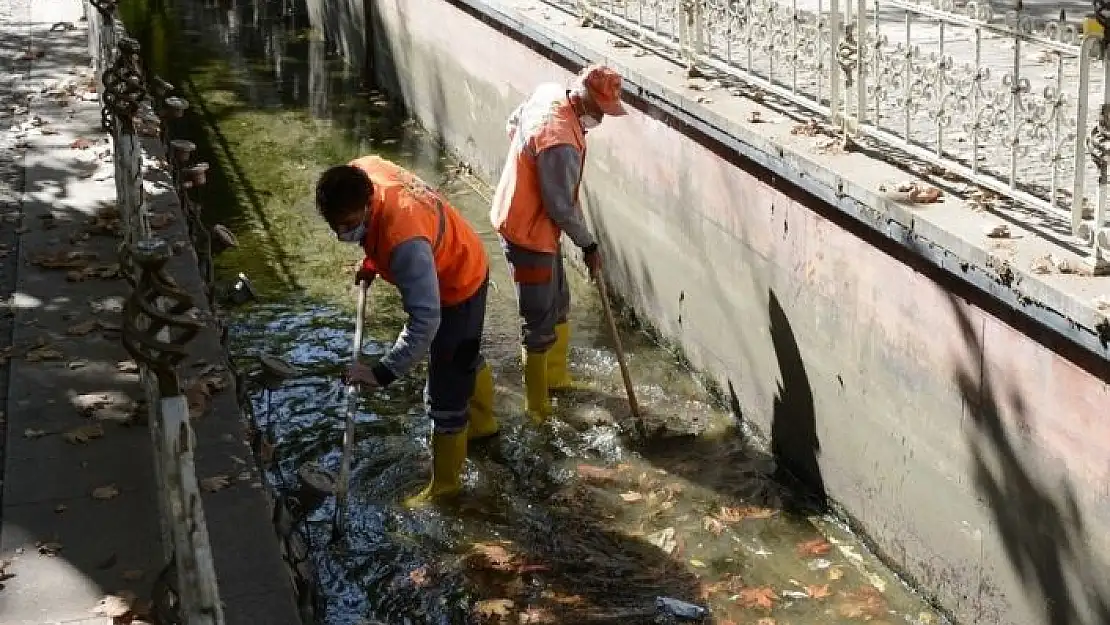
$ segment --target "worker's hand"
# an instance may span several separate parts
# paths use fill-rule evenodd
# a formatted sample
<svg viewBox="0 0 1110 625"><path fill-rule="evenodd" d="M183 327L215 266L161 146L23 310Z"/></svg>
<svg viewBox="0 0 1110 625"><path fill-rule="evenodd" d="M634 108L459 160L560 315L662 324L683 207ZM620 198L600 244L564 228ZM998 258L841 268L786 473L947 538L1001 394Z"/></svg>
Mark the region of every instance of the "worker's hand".
<svg viewBox="0 0 1110 625"><path fill-rule="evenodd" d="M354 280L356 286L365 281L368 288L376 277L376 272L361 267L356 271L355 282Z"/></svg>
<svg viewBox="0 0 1110 625"><path fill-rule="evenodd" d="M601 256L597 244L592 245L583 249L584 255L584 262L588 269L591 280L596 280L600 277L602 266Z"/></svg>
<svg viewBox="0 0 1110 625"><path fill-rule="evenodd" d="M361 387L365 390L371 390L379 387L380 385L371 368L364 364L356 362L348 367L343 377L344 383L356 385Z"/></svg>

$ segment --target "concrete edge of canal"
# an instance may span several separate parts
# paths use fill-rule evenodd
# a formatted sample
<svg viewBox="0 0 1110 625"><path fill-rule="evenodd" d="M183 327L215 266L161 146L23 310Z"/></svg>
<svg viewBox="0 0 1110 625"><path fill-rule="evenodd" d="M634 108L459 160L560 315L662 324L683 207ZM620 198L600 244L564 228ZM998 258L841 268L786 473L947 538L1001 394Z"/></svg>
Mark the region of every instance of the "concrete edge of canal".
<svg viewBox="0 0 1110 625"><path fill-rule="evenodd" d="M142 135L142 174L148 214L171 214L170 225L157 235L171 242L174 254L165 267L166 274L191 297L198 310L217 312L201 314L212 320L188 343L186 360L179 367L186 390L194 438L192 448L196 477L201 483L202 516L206 519L209 555L213 562L223 616L218 622L225 625L301 625L314 622L314 589L307 549L296 530L289 502L274 500L255 459L263 444L249 419L249 399L244 398L244 381L253 372L238 371L232 366L227 347L227 328L213 300L230 285L214 282L205 267L211 266L212 245L203 251L190 244L191 219L174 191L177 187L165 147L159 136ZM206 385L205 372L230 370L232 381L227 391ZM155 386L146 386L148 402L157 402ZM96 16L96 10L84 0L87 16ZM127 36L124 26L117 21L117 37ZM203 163L207 155L193 154L193 162ZM110 59L100 61L104 67L112 64ZM213 480L213 486L205 487L205 482Z"/></svg>
<svg viewBox="0 0 1110 625"><path fill-rule="evenodd" d="M680 68L668 59L614 44L610 33L580 26L574 17L534 0L506 4L471 0L348 0L336 3L311 2L314 25L339 35L339 46L351 60L365 58L369 71L433 133L489 180L499 171L505 149L504 119L539 81L565 81L586 62L603 60L623 70L635 112L627 118L609 121L592 136L582 199L606 252L610 281L636 313L722 388L737 417L764 434L776 459L815 491L842 506L889 562L962 622L989 625L1062 623L1092 625L1110 619L1110 536L1089 529L1110 523L1110 421L1101 416L1110 393L1110 322L1092 303L1092 293L1105 292L1108 278L1044 275L1027 270L1031 259L1049 252L1070 259L1069 253L1028 232L1006 260L982 236L991 219L953 200L923 209L896 201L876 189L907 173L861 153L822 157L813 140L790 133L791 123L744 124L754 110L765 120L790 121L763 104L736 97L720 103L691 94Z"/></svg>

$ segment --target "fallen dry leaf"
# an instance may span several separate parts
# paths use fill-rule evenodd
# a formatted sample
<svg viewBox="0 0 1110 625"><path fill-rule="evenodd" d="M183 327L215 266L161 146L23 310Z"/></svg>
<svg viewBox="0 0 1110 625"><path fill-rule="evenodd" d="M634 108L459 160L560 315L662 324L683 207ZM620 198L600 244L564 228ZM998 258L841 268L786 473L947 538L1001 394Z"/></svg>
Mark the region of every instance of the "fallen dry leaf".
<svg viewBox="0 0 1110 625"><path fill-rule="evenodd" d="M489 568L502 571L515 570L515 565L516 556L509 551L503 544L493 543L476 543L472 546L468 564L476 568Z"/></svg>
<svg viewBox="0 0 1110 625"><path fill-rule="evenodd" d="M107 595L101 599L92 611L94 614L114 619L117 619L130 613L137 598L133 593L125 592L121 592L117 594Z"/></svg>
<svg viewBox="0 0 1110 625"><path fill-rule="evenodd" d="M518 617L520 625L552 625L559 622L553 613L545 608L531 607L519 614Z"/></svg>
<svg viewBox="0 0 1110 625"><path fill-rule="evenodd" d="M186 388L184 394L187 401L189 412L190 419L198 419L204 415L208 408L209 393L206 385L195 383Z"/></svg>
<svg viewBox="0 0 1110 625"><path fill-rule="evenodd" d="M66 334L72 336L84 336L99 329L99 321L92 319L74 325L66 329Z"/></svg>
<svg viewBox="0 0 1110 625"><path fill-rule="evenodd" d="M716 517L706 516L703 520L703 526L705 530L715 535L719 535L724 531L725 527L722 521Z"/></svg>
<svg viewBox="0 0 1110 625"><path fill-rule="evenodd" d="M49 435L50 433L44 430L29 428L24 430L23 436L28 439L34 439L44 437Z"/></svg>
<svg viewBox="0 0 1110 625"><path fill-rule="evenodd" d="M92 146L92 142L87 139L83 138L78 138L70 144L70 149L78 149L82 150L87 149Z"/></svg>
<svg viewBox="0 0 1110 625"><path fill-rule="evenodd" d="M746 608L755 608L757 607L770 610L778 599L777 594L774 589L769 586L763 586L761 587L751 587L740 590L738 600L741 605Z"/></svg>
<svg viewBox="0 0 1110 625"><path fill-rule="evenodd" d="M474 606L474 611L479 617L487 619L498 617L506 617L510 615L515 604L512 600L506 599L491 599L477 602Z"/></svg>
<svg viewBox="0 0 1110 625"><path fill-rule="evenodd" d="M37 550L40 555L51 557L57 556L64 548L61 542L39 542L35 544Z"/></svg>
<svg viewBox="0 0 1110 625"><path fill-rule="evenodd" d="M776 625L775 619L768 617L763 617L758 620L755 625Z"/></svg>
<svg viewBox="0 0 1110 625"><path fill-rule="evenodd" d="M47 269L85 269L89 264L89 262L96 259L96 254L90 251L66 249L62 249L40 254L32 259L31 263Z"/></svg>
<svg viewBox="0 0 1110 625"><path fill-rule="evenodd" d="M579 464L577 467L577 472L580 477L587 480L602 481L612 481L615 477L616 473L613 469L586 464Z"/></svg>
<svg viewBox="0 0 1110 625"><path fill-rule="evenodd" d="M865 585L843 595L844 599L838 607L839 614L846 618L869 620L880 617L885 616L887 612L886 603L880 592L873 586Z"/></svg>
<svg viewBox="0 0 1110 625"><path fill-rule="evenodd" d="M938 188L931 186L919 186L915 185L909 192L909 198L911 202L918 203L935 203L941 200L942 193Z"/></svg>
<svg viewBox="0 0 1110 625"><path fill-rule="evenodd" d="M64 359L64 354L60 351L52 347L43 346L31 350L27 352L24 358L26 362L38 362Z"/></svg>
<svg viewBox="0 0 1110 625"><path fill-rule="evenodd" d="M121 373L134 374L139 373L139 367L134 361L130 360L116 362L116 370Z"/></svg>
<svg viewBox="0 0 1110 625"><path fill-rule="evenodd" d="M143 570L135 569L126 570L121 573L121 579L125 581L138 581L143 578L145 574Z"/></svg>
<svg viewBox="0 0 1110 625"><path fill-rule="evenodd" d="M771 509L752 506L746 506L732 507L722 506L717 516L722 522L729 524L751 519L766 519L772 517L776 512Z"/></svg>
<svg viewBox="0 0 1110 625"><path fill-rule="evenodd" d="M207 492L216 492L230 487L231 483L230 478L225 475L219 475L203 479L199 483L201 489Z"/></svg>
<svg viewBox="0 0 1110 625"><path fill-rule="evenodd" d="M827 575L827 578L831 581L835 581L839 580L844 576L844 572L843 568L836 566L829 568Z"/></svg>
<svg viewBox="0 0 1110 625"><path fill-rule="evenodd" d="M119 496L120 492L118 488L115 484L110 484L105 486L99 487L92 491L92 498L99 500L109 500Z"/></svg>
<svg viewBox="0 0 1110 625"><path fill-rule="evenodd" d="M817 599L823 599L831 595L829 584L824 584L822 585L810 585L805 588L807 594L810 598Z"/></svg>
<svg viewBox="0 0 1110 625"><path fill-rule="evenodd" d="M67 442L74 445L83 444L95 439L103 437L105 433L102 427L98 424L91 424L79 427L63 434L63 439Z"/></svg>
<svg viewBox="0 0 1110 625"><path fill-rule="evenodd" d="M816 538L797 544L797 550L798 554L804 557L815 557L827 554L831 550L831 546L824 538Z"/></svg>
<svg viewBox="0 0 1110 625"><path fill-rule="evenodd" d="M426 566L422 566L409 572L409 577L415 586L422 588L428 585L428 570Z"/></svg>
<svg viewBox="0 0 1110 625"><path fill-rule="evenodd" d="M644 495L640 493L636 492L625 492L620 495L622 500L628 503L632 503L639 502L644 500Z"/></svg>

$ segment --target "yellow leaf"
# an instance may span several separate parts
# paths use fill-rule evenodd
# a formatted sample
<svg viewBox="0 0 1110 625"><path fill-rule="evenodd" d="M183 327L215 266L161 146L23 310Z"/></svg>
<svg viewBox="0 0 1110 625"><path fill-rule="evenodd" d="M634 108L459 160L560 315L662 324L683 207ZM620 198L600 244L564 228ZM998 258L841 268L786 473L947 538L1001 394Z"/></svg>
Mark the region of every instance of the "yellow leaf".
<svg viewBox="0 0 1110 625"><path fill-rule="evenodd" d="M490 618L496 616L509 616L514 605L514 602L508 599L491 599L477 602L474 607L474 611L479 615L486 618Z"/></svg>
<svg viewBox="0 0 1110 625"><path fill-rule="evenodd" d="M699 568L706 568L707 564L697 559L690 559L689 562L692 566Z"/></svg>
<svg viewBox="0 0 1110 625"><path fill-rule="evenodd" d="M100 500L110 500L120 495L120 491L115 484L109 484L109 485L96 488L92 492L92 498Z"/></svg>
<svg viewBox="0 0 1110 625"><path fill-rule="evenodd" d="M216 492L230 487L230 478L225 475L219 475L203 479L199 483L201 489L207 492Z"/></svg>

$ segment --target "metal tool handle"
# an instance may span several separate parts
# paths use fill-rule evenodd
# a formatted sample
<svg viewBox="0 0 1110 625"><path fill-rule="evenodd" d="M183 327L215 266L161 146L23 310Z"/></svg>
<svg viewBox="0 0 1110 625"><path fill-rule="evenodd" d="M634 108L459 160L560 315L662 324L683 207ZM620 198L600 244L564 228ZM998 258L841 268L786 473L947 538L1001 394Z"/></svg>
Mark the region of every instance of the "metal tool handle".
<svg viewBox="0 0 1110 625"><path fill-rule="evenodd" d="M612 312L604 278L600 275L596 275L595 280L606 318L613 338L615 350L622 376L631 412L638 434L645 435L646 429L638 405L617 326Z"/></svg>
<svg viewBox="0 0 1110 625"><path fill-rule="evenodd" d="M347 501L352 457L355 436L354 417L357 398L357 387L352 383L348 383L345 389L345 429L343 438L340 468L336 492L337 496L332 538L336 540L345 532ZM367 303L368 282L362 279L359 283L359 290L356 308L356 324L352 347L352 363L358 363L361 354Z"/></svg>

